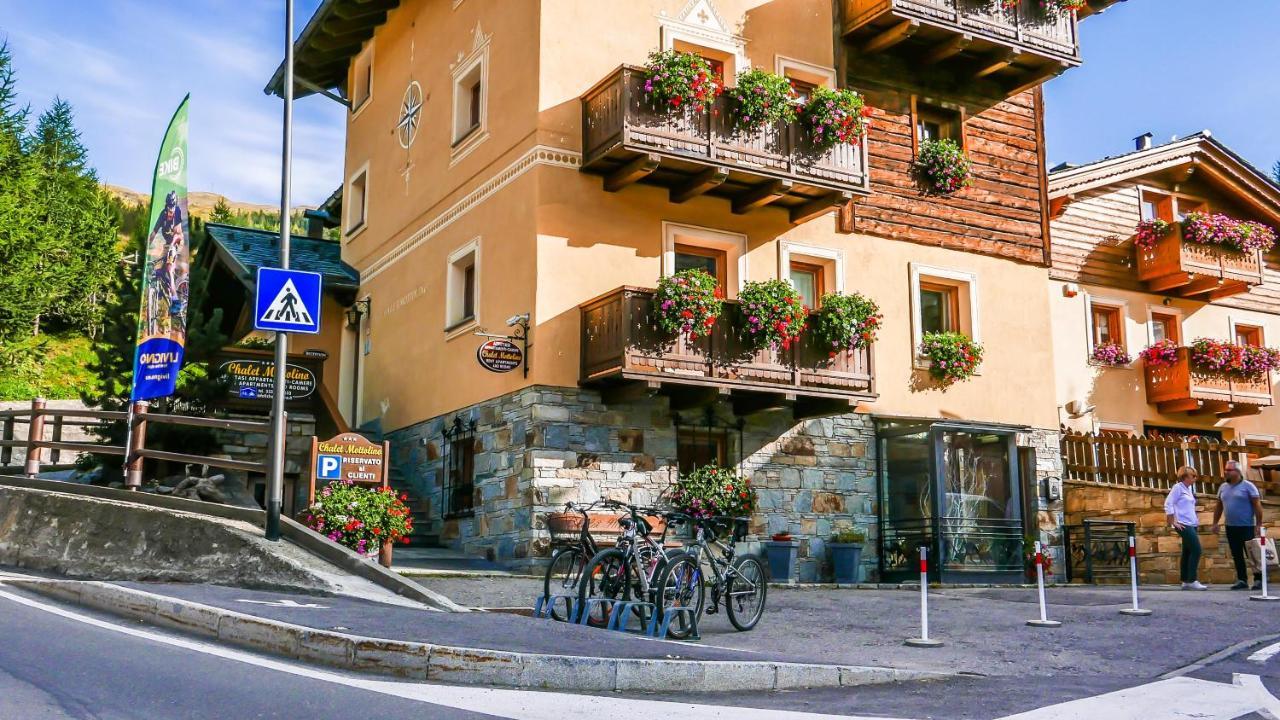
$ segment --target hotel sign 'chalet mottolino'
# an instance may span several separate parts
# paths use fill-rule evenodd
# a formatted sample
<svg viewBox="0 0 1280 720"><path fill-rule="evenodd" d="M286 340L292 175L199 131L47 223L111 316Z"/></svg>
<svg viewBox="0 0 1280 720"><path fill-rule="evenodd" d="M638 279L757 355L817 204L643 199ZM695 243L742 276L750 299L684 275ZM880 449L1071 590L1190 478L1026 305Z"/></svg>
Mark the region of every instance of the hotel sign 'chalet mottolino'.
<svg viewBox="0 0 1280 720"><path fill-rule="evenodd" d="M385 461L388 455L388 443L374 443L355 433L343 433L327 440L312 439L312 477L310 486L309 503L314 501L316 482L352 482L360 485L381 486L386 485Z"/></svg>

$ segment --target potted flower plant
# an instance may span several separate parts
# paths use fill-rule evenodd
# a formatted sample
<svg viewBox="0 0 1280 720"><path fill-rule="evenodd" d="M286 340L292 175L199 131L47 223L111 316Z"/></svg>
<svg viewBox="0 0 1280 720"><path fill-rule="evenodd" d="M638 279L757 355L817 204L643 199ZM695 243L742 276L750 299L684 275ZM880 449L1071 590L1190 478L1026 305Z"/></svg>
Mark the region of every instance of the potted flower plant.
<svg viewBox="0 0 1280 720"><path fill-rule="evenodd" d="M662 330L673 335L682 333L692 340L708 334L722 311L722 297L716 279L703 270L691 269L663 277L659 282L655 297L655 313L657 323Z"/></svg>
<svg viewBox="0 0 1280 720"><path fill-rule="evenodd" d="M840 351L864 348L875 342L877 332L883 320L883 316L875 302L855 292L850 294L830 293L823 296L822 303L816 322L816 332L823 343L829 346L830 355L834 358Z"/></svg>
<svg viewBox="0 0 1280 720"><path fill-rule="evenodd" d="M916 175L924 187L926 194L945 195L953 193L971 184L971 164L964 152L956 142L949 138L934 140L924 140L920 144L913 168Z"/></svg>
<svg viewBox="0 0 1280 720"><path fill-rule="evenodd" d="M1166 339L1155 343L1139 353L1139 357L1143 360L1144 365L1151 367L1168 367L1173 365L1177 362L1178 346L1173 340Z"/></svg>
<svg viewBox="0 0 1280 720"><path fill-rule="evenodd" d="M1257 251L1268 252L1275 246L1276 234L1273 229L1260 223L1249 221L1239 221L1223 214L1191 213L1182 220L1183 238L1191 242L1206 245L1217 245L1240 252L1251 253Z"/></svg>
<svg viewBox="0 0 1280 720"><path fill-rule="evenodd" d="M391 567L391 546L398 541L406 543L413 528L411 512L404 502L406 496L399 496L389 487L372 488L357 485L349 480L329 483L319 492L314 502L303 513L303 524L332 540L370 558L376 554L383 565Z"/></svg>
<svg viewBox="0 0 1280 720"><path fill-rule="evenodd" d="M742 132L753 134L770 125L778 123L794 123L797 117L796 93L788 78L759 69L752 69L738 76L735 87L726 92L732 100L735 126Z"/></svg>
<svg viewBox="0 0 1280 720"><path fill-rule="evenodd" d="M644 86L646 97L655 104L676 109L687 108L704 113L714 101L724 90L723 79L717 76L706 59L698 55L675 50L651 51L646 64L647 76Z"/></svg>
<svg viewBox="0 0 1280 720"><path fill-rule="evenodd" d="M808 315L808 309L804 306L799 292L786 280L748 281L739 295L745 330L753 345L758 349L767 348L787 350L798 340L804 329Z"/></svg>
<svg viewBox="0 0 1280 720"><path fill-rule="evenodd" d="M929 370L932 377L939 381L944 387L974 377L981 363L983 355L983 347L961 333L951 332L933 332L924 334L920 349L921 355L930 362Z"/></svg>
<svg viewBox="0 0 1280 720"><path fill-rule="evenodd" d="M770 540L765 543L770 575L770 579L775 582L795 583L796 577L799 541L794 539L789 532L780 532L772 535Z"/></svg>
<svg viewBox="0 0 1280 720"><path fill-rule="evenodd" d="M865 132L867 120L871 113L862 96L852 90L816 87L800 114L802 126L807 132L809 141L817 150L826 151L841 143L851 144L859 142Z"/></svg>
<svg viewBox="0 0 1280 720"><path fill-rule="evenodd" d="M1134 242L1137 247L1144 249L1153 249L1161 239L1168 236L1173 227L1171 223L1157 218L1139 222L1135 231Z"/></svg>
<svg viewBox="0 0 1280 720"><path fill-rule="evenodd" d="M1132 359L1123 346L1114 342L1107 342L1096 345L1091 354L1091 361L1095 364L1107 367L1123 367L1131 363Z"/></svg>
<svg viewBox="0 0 1280 720"><path fill-rule="evenodd" d="M834 579L837 584L854 584L861 581L861 557L863 545L866 539L866 532L858 528L848 528L834 534L829 544L832 552L832 559Z"/></svg>
<svg viewBox="0 0 1280 720"><path fill-rule="evenodd" d="M750 515L755 507L756 495L748 479L741 476L735 469L706 464L680 475L668 495L669 501L675 509L695 517L707 518L717 516L741 517Z"/></svg>

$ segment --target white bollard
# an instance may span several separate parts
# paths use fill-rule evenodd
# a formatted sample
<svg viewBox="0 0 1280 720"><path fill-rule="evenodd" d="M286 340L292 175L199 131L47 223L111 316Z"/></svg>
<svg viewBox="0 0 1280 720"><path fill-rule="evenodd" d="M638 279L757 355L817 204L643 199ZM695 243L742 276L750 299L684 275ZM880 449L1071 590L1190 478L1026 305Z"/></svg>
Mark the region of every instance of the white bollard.
<svg viewBox="0 0 1280 720"><path fill-rule="evenodd" d="M1035 627L1059 627L1061 622L1047 619L1047 607L1044 582L1043 561L1043 549L1040 541L1035 541L1035 560L1038 590L1040 615L1039 619L1030 620L1025 624Z"/></svg>
<svg viewBox="0 0 1280 720"><path fill-rule="evenodd" d="M928 610L928 571L927 550L926 546L920 546L920 570L921 574L920 591L921 636L917 638L912 638L905 640L904 644L913 647L938 647L944 644L940 641L929 637Z"/></svg>
<svg viewBox="0 0 1280 720"><path fill-rule="evenodd" d="M1268 579L1267 546L1266 527L1260 528L1260 556L1261 578L1261 595L1250 596L1250 600L1259 601L1273 601L1280 600L1280 596L1270 596L1268 590Z"/></svg>
<svg viewBox="0 0 1280 720"><path fill-rule="evenodd" d="M1136 544L1134 535L1128 536L1128 551L1130 560L1131 572L1131 583L1132 607L1120 610L1120 614L1131 616L1147 616L1152 614L1152 610L1140 608L1138 594L1138 567L1136 555Z"/></svg>

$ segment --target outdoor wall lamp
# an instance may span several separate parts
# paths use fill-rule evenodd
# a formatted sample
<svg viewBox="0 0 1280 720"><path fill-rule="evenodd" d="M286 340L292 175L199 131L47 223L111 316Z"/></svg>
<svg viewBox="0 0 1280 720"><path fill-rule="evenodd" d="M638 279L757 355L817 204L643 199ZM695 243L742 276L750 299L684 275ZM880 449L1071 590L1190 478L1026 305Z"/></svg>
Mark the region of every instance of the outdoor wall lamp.
<svg viewBox="0 0 1280 720"><path fill-rule="evenodd" d="M346 323L348 327L358 327L360 320L362 316L368 315L370 308L370 300L368 298L355 301L351 306L346 309L345 314Z"/></svg>

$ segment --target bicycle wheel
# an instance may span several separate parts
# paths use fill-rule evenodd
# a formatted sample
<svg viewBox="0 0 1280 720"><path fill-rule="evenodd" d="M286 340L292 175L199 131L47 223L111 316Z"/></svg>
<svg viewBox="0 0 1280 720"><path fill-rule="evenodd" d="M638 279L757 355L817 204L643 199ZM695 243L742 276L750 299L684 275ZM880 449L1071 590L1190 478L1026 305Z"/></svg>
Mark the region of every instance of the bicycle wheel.
<svg viewBox="0 0 1280 720"><path fill-rule="evenodd" d="M587 562L579 584L578 608L585 608L587 601L593 597L618 601L631 599L631 573L625 554L617 548L610 548L599 552ZM601 627L607 626L611 608L604 603L597 603L592 608L586 624Z"/></svg>
<svg viewBox="0 0 1280 720"><path fill-rule="evenodd" d="M753 556L744 556L735 561L732 572L726 584L725 599L728 617L732 625L739 631L749 631L759 622L764 610L767 593L767 578L761 561Z"/></svg>
<svg viewBox="0 0 1280 720"><path fill-rule="evenodd" d="M704 610L705 598L705 587L698 557L694 553L682 552L671 557L659 577L657 589L658 622L662 621L668 609L676 607L688 607L693 608L692 614L681 613L672 618L668 631L668 636L674 639L685 639L692 634Z"/></svg>
<svg viewBox="0 0 1280 720"><path fill-rule="evenodd" d="M544 578L544 596L547 602L552 602L550 616L557 621L569 620L563 607L551 601L552 596L577 595L587 557L580 547L572 547L557 552L547 569Z"/></svg>

